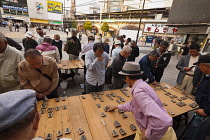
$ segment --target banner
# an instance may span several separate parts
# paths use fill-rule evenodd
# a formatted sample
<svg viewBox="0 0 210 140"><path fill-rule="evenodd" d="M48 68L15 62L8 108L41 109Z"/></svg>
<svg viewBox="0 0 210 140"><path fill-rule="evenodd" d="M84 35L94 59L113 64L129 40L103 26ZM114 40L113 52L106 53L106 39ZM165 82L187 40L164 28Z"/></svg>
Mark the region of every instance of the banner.
<svg viewBox="0 0 210 140"><path fill-rule="evenodd" d="M48 8L47 7L48 11L49 12L60 14L62 13L62 3L61 2L57 2L48 0L47 2Z"/></svg>
<svg viewBox="0 0 210 140"><path fill-rule="evenodd" d="M30 20L31 22L44 23L48 24L49 21L47 20L38 19L30 18Z"/></svg>

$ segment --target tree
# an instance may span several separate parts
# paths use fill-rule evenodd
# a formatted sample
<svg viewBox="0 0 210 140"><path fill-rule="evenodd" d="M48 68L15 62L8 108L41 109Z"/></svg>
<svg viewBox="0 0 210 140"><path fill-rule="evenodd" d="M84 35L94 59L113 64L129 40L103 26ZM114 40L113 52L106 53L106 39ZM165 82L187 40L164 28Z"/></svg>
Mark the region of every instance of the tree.
<svg viewBox="0 0 210 140"><path fill-rule="evenodd" d="M108 32L109 30L109 26L107 22L104 22L102 26L101 25L101 30L104 32Z"/></svg>
<svg viewBox="0 0 210 140"><path fill-rule="evenodd" d="M91 30L92 28L92 23L89 21L87 21L83 23L83 26L85 30Z"/></svg>
<svg viewBox="0 0 210 140"><path fill-rule="evenodd" d="M74 20L72 24L72 28L77 28L77 26L75 20Z"/></svg>

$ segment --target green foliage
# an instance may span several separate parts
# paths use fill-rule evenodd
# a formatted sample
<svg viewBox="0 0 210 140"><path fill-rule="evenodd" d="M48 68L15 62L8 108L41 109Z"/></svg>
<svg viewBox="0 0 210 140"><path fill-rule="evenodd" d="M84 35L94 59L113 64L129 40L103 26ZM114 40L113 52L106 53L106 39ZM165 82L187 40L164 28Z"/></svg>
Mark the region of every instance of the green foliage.
<svg viewBox="0 0 210 140"><path fill-rule="evenodd" d="M77 28L77 26L75 20L74 20L72 24L72 28Z"/></svg>
<svg viewBox="0 0 210 140"><path fill-rule="evenodd" d="M109 26L107 22L104 22L102 26L101 25L101 30L104 32L108 32L109 30Z"/></svg>
<svg viewBox="0 0 210 140"><path fill-rule="evenodd" d="M87 21L83 23L83 26L85 30L91 30L92 28L92 23L89 21Z"/></svg>

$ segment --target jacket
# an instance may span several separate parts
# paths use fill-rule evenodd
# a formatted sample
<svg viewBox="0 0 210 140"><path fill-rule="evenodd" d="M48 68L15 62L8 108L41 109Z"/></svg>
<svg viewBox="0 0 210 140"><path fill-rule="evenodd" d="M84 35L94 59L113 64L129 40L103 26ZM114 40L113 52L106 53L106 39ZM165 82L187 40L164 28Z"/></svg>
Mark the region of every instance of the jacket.
<svg viewBox="0 0 210 140"><path fill-rule="evenodd" d="M134 46L136 47L131 47L132 49L132 51L130 55L127 59L127 61L135 61L135 58L139 56L139 50L138 46Z"/></svg>
<svg viewBox="0 0 210 140"><path fill-rule="evenodd" d="M37 50L40 51L43 56L48 56L54 59L54 61L55 59L57 63L60 63L60 55L57 47L55 46L53 46L47 43L43 43L43 44L36 47Z"/></svg>
<svg viewBox="0 0 210 140"><path fill-rule="evenodd" d="M62 58L62 48L63 44L62 40L59 40L58 42L54 39L53 38L52 45L57 47L59 51L60 57L61 60Z"/></svg>
<svg viewBox="0 0 210 140"><path fill-rule="evenodd" d="M181 84L183 80L186 73L186 71L184 71L184 67L188 67L189 65L189 63L191 55L189 54L190 55L183 56L179 61L176 66L177 69L180 70L180 71L177 78L177 84ZM198 67L197 65L195 68L195 70L193 78L193 86L194 86L196 87L200 81L202 76L202 73Z"/></svg>
<svg viewBox="0 0 210 140"><path fill-rule="evenodd" d="M14 48L10 46L7 46L5 52L1 53L0 56L0 93L8 92L9 91L21 89L20 84L20 82L18 76L18 64L22 59L23 61L23 57L22 55L19 51Z"/></svg>
<svg viewBox="0 0 210 140"><path fill-rule="evenodd" d="M35 49L36 47L37 45L38 47L38 42L37 44L36 40L33 39L29 40L26 38L25 37L22 41L24 48L25 48L25 52L29 49Z"/></svg>
<svg viewBox="0 0 210 140"><path fill-rule="evenodd" d="M66 49L65 49L68 54L72 54L78 56L79 56L79 52L81 51L81 44L79 40L76 36L74 36L70 38L67 42L65 46Z"/></svg>
<svg viewBox="0 0 210 140"><path fill-rule="evenodd" d="M119 52L118 54L113 61L112 66L112 76L118 78L122 78L123 76L117 73L120 72L122 70L123 66L126 61L126 60L127 59L122 56L121 55Z"/></svg>

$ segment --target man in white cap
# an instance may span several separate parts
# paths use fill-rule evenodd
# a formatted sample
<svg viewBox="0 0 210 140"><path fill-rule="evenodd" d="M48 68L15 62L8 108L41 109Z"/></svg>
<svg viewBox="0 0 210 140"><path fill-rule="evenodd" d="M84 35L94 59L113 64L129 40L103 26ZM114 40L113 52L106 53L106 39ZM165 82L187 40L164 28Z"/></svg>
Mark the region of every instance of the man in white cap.
<svg viewBox="0 0 210 140"><path fill-rule="evenodd" d="M0 139L3 140L30 140L35 137L35 135L38 129L39 119L40 121L40 115L37 111L36 106L36 100L35 91L33 90L15 90L17 91L12 91L1 94L0 95L0 113Z"/></svg>
<svg viewBox="0 0 210 140"><path fill-rule="evenodd" d="M37 45L38 47L38 42L37 44L36 40L32 39L33 35L33 33L29 31L27 32L26 32L25 36L27 37L23 39L22 42L23 45L25 49L25 53L28 49L35 49L36 47Z"/></svg>
<svg viewBox="0 0 210 140"><path fill-rule="evenodd" d="M114 43L114 50L113 48L112 52L111 65L112 63L115 58L122 50L121 45L121 41L120 40L116 40Z"/></svg>
<svg viewBox="0 0 210 140"><path fill-rule="evenodd" d="M138 124L139 129L136 134L135 140L155 140L159 139L164 140L176 140L176 135L172 127L173 121L172 123L172 118L168 115L155 91L144 81L141 78L142 72L141 74L140 66L138 63L132 62L125 62L125 63L122 69L123 70L118 73L125 76L125 81L131 89L130 92L131 93L133 98L131 101L121 105L115 106L111 105L107 107L109 107L109 111L112 111L116 109L132 112L136 120L137 126Z"/></svg>
<svg viewBox="0 0 210 140"><path fill-rule="evenodd" d="M5 36L0 32L0 69L0 94L6 92L10 91L15 90L21 89L20 82L18 76L18 64L23 58L22 54L16 49L8 45L8 43Z"/></svg>

